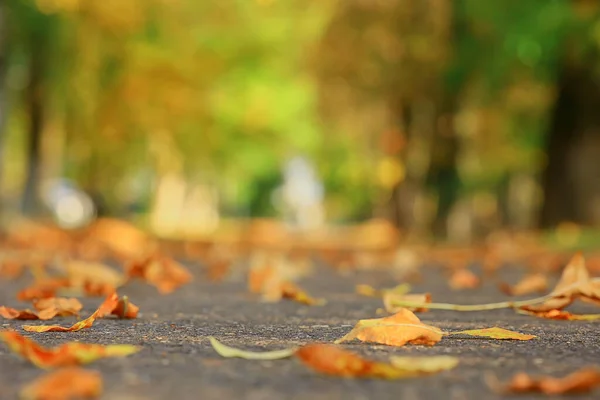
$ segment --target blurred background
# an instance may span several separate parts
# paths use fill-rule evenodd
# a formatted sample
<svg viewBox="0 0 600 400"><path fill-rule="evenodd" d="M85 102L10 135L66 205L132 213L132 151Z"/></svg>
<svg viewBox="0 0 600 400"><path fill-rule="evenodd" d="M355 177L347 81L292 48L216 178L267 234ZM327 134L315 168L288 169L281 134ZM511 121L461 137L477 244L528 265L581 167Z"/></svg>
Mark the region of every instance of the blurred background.
<svg viewBox="0 0 600 400"><path fill-rule="evenodd" d="M55 219L62 227L79 227L99 215L134 221L162 237L206 235L236 221L252 218L275 218L296 229L311 231L330 225L353 224L377 218L409 235L468 242L498 230L591 229L600 225L600 2L594 0L202 0L3 0L0 4L0 204L4 220L15 215Z"/></svg>

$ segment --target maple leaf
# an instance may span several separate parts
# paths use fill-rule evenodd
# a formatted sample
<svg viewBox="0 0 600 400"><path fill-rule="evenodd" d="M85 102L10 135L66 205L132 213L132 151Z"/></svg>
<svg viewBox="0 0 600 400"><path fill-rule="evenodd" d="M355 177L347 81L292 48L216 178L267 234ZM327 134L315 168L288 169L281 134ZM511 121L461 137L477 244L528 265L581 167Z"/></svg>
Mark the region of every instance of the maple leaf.
<svg viewBox="0 0 600 400"><path fill-rule="evenodd" d="M86 329L91 327L97 318L101 318L109 314L114 310L118 303L118 297L116 293L113 293L108 296L95 312L87 318L74 324L69 327L64 327L56 325L39 325L35 326L29 325L23 325L23 329L30 332L66 332L77 331L82 329Z"/></svg>
<svg viewBox="0 0 600 400"><path fill-rule="evenodd" d="M589 392L600 384L600 371L595 367L585 367L562 378L548 377L532 377L523 372L516 374L507 384L503 385L499 383L496 377L490 375L486 376L486 380L489 386L496 392L505 394L516 393L530 393L535 392L553 395L579 393L584 393Z"/></svg>
<svg viewBox="0 0 600 400"><path fill-rule="evenodd" d="M55 348L44 348L34 341L14 331L4 331L0 333L0 340L4 341L8 346L10 350L20 355L40 368L53 368L77 365L90 363L101 358L126 356L137 352L140 348L130 345L110 345L88 344L76 342L69 342Z"/></svg>
<svg viewBox="0 0 600 400"><path fill-rule="evenodd" d="M600 305L600 282L591 278L585 264L585 260L581 252L577 252L573 257L565 268L558 283L550 294L550 298L541 303L532 305L526 305L519 308L524 310L537 312L555 310L561 310L569 305L578 298L584 301Z"/></svg>
<svg viewBox="0 0 600 400"><path fill-rule="evenodd" d="M139 261L130 263L127 267L127 276L130 278L140 278L145 280L156 287L161 294L167 294L172 292L179 287L192 281L192 276L188 270L182 265L167 257L155 254Z"/></svg>
<svg viewBox="0 0 600 400"><path fill-rule="evenodd" d="M501 283L498 288L504 293L511 296L520 296L525 295L536 292L544 292L547 288L547 275L540 273L534 273L526 276L519 282L515 285L511 286L506 283Z"/></svg>
<svg viewBox="0 0 600 400"><path fill-rule="evenodd" d="M395 379L420 376L453 368L459 361L449 357L434 357L430 359L425 357L413 358L409 362L401 357L392 358L389 363L367 360L358 355L331 344L310 344L302 347L296 351L295 355L300 361L313 370L324 374L343 377Z"/></svg>
<svg viewBox="0 0 600 400"><path fill-rule="evenodd" d="M335 341L335 343L339 343L356 339L366 342L371 342L384 344L394 346L402 346L408 343L413 344L433 345L442 339L443 332L438 328L424 324L420 320L414 313L407 309L401 309L397 314L383 318L360 320L352 330L345 336Z"/></svg>
<svg viewBox="0 0 600 400"><path fill-rule="evenodd" d="M223 357L228 358L241 358L249 360L276 360L286 358L293 356L297 349L287 349L262 352L255 352L242 350L227 346L221 343L213 337L209 337L209 341L216 352Z"/></svg>
<svg viewBox="0 0 600 400"><path fill-rule="evenodd" d="M480 280L474 273L467 269L457 269L452 275L449 281L450 287L455 290L468 289L474 289L480 285Z"/></svg>
<svg viewBox="0 0 600 400"><path fill-rule="evenodd" d="M26 386L20 393L21 400L66 400L76 398L98 398L102 392L102 379L100 373L96 371L90 371L79 368L67 368L48 373L42 376Z"/></svg>

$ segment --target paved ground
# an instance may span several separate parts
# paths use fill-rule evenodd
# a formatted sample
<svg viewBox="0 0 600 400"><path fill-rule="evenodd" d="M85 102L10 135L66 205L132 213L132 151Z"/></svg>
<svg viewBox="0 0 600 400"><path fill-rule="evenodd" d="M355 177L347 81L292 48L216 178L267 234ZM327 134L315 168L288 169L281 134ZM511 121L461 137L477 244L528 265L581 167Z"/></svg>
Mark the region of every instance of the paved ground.
<svg viewBox="0 0 600 400"><path fill-rule="evenodd" d="M363 282L386 288L395 284L385 272L361 272L342 277L325 266L301 283L310 293L327 298L329 303L322 307L308 307L286 301L275 304L265 304L248 295L243 278L220 284L213 284L204 279L200 267L193 267L196 277L195 282L168 296L158 296L154 288L139 282L125 287L121 292L142 308L140 318L132 321L106 319L97 321L91 329L68 333L28 334L46 345L55 345L70 340L101 343L128 343L144 346L141 352L124 359L101 360L89 366L102 372L105 382L104 399L114 400L129 399L284 399L501 399L488 390L483 381L484 374L491 370L504 380L520 369L536 373L564 374L581 366L600 362L600 350L597 323L549 321L514 314L509 310L468 313L433 311L419 315L425 321L448 331L495 326L538 335L539 339L527 342L448 337L433 347L409 346L401 348L353 343L345 347L374 358L384 359L391 354L404 355L455 355L462 363L454 370L432 376L391 382L374 380L344 380L317 375L292 359L269 362L260 362L237 359L221 359L210 346L206 337L213 336L230 345L252 349L278 349L316 341L332 341L346 333L358 319L376 317L375 310L381 306L380 300L354 295L354 284ZM478 290L451 292L436 268L425 268L424 280L414 289L432 291L435 301L470 303L497 301L506 298L496 290L494 281L489 280ZM0 345L0 399L15 399L20 387L43 372L9 352L5 346ZM23 277L17 281L0 283L0 304L18 306L13 295L29 281ZM92 312L99 303L99 299L85 299L86 310ZM504 277L516 280L523 271L505 270ZM2 327L18 328L24 323L17 321L2 321ZM600 398L597 393L577 398ZM591 312L590 308L580 307L574 311ZM539 398L533 395L518 398Z"/></svg>

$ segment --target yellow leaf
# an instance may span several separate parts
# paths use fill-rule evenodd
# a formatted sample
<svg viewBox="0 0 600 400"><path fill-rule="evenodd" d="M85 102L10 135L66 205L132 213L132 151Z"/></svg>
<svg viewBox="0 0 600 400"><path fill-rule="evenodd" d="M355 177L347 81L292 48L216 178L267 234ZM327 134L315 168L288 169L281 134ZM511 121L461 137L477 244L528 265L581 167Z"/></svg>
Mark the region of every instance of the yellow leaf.
<svg viewBox="0 0 600 400"><path fill-rule="evenodd" d="M518 332L512 331L497 327L496 327L482 329L468 330L457 332L451 332L446 334L463 334L473 336L482 337L486 337L494 339L505 340L530 340L535 338L538 336L532 335L522 334Z"/></svg>
<svg viewBox="0 0 600 400"><path fill-rule="evenodd" d="M408 357L392 356L390 358L390 362L394 367L402 369L406 371L410 371L428 373L433 373L451 369L455 367L459 364L459 359L455 357L449 356L414 357Z"/></svg>
<svg viewBox="0 0 600 400"><path fill-rule="evenodd" d="M408 343L414 344L433 345L441 340L443 333L439 328L423 324L418 317L408 309L401 309L397 314L383 318L360 320L352 330L345 336L335 341L335 343L339 343L356 339L367 342L379 343L394 346L402 346Z"/></svg>
<svg viewBox="0 0 600 400"><path fill-rule="evenodd" d="M230 347L223 344L213 337L209 337L210 343L217 353L223 357L228 358L241 358L249 360L276 360L290 357L295 353L296 349L287 349L262 352L257 352L247 351Z"/></svg>

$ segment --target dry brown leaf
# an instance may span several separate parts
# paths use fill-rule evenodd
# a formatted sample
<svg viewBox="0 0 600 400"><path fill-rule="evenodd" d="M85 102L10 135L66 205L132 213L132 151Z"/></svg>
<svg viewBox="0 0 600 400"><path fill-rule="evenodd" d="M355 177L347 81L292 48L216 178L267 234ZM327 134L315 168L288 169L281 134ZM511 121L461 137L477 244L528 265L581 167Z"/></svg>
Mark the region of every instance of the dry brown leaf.
<svg viewBox="0 0 600 400"><path fill-rule="evenodd" d="M74 298L58 298L55 297L51 298L47 298L36 300L33 303L34 308L40 312L47 312L47 310L56 310L56 315L63 316L68 316L77 315L82 308L82 304L78 299Z"/></svg>
<svg viewBox="0 0 600 400"><path fill-rule="evenodd" d="M517 374L505 385L500 384L495 377L489 376L487 379L488 385L494 390L500 393L506 394L519 393L530 393L534 392L552 395L579 393L586 393L591 391L600 384L600 371L595 367L585 367L562 378L548 377L539 377L533 378L526 373L522 372Z"/></svg>
<svg viewBox="0 0 600 400"><path fill-rule="evenodd" d="M40 318L36 312L27 309L25 310L19 310L12 308L4 306L0 306L0 316L6 319L29 320L36 320Z"/></svg>
<svg viewBox="0 0 600 400"><path fill-rule="evenodd" d="M17 295L18 300L27 301L46 298L56 297L56 293L61 289L70 287L70 282L68 278L49 278L37 282L30 286L20 291Z"/></svg>
<svg viewBox="0 0 600 400"><path fill-rule="evenodd" d="M322 305L326 303L326 300L318 298L314 298L309 295L295 284L288 282L284 282L281 286L282 297L284 298L293 300L302 304L309 305Z"/></svg>
<svg viewBox="0 0 600 400"><path fill-rule="evenodd" d="M192 281L192 276L188 270L182 265L170 258L158 255L153 255L138 262L134 262L128 265L127 270L128 277L132 278L137 277L145 280L155 286L161 294L167 294L172 292L179 287Z"/></svg>
<svg viewBox="0 0 600 400"><path fill-rule="evenodd" d="M70 286L75 287L83 287L87 284L91 284L95 286L108 286L113 288L117 288L125 282L125 276L121 273L102 263L77 260L71 260L63 263L59 264L59 268L64 275L69 279Z"/></svg>
<svg viewBox="0 0 600 400"><path fill-rule="evenodd" d="M90 328L97 318L101 318L111 313L117 305L118 301L118 297L116 293L109 295L94 313L87 318L74 324L69 327L64 327L56 325L39 325L35 326L29 325L23 325L23 329L30 332L68 332L77 331L83 329Z"/></svg>
<svg viewBox="0 0 600 400"><path fill-rule="evenodd" d="M480 285L480 280L474 273L467 269L457 269L452 275L449 281L450 287L455 290L470 289L474 289Z"/></svg>
<svg viewBox="0 0 600 400"><path fill-rule="evenodd" d="M362 378L371 378L394 379L419 375L413 371L407 371L403 369L397 368L390 364L367 360L358 355L331 344L310 344L302 347L296 351L295 355L303 364L316 371L324 374L343 377Z"/></svg>
<svg viewBox="0 0 600 400"><path fill-rule="evenodd" d="M551 293L552 297L542 303L528 306L520 307L524 310L538 312L554 310L560 310L571 304L577 298L600 306L600 282L592 279L586 267L584 258L581 252L577 252L565 268L559 281Z"/></svg>
<svg viewBox="0 0 600 400"><path fill-rule="evenodd" d="M97 398L101 395L102 389L102 379L100 373L96 371L85 370L81 368L72 367L59 370L45 374L28 385L21 392L19 397L23 400L68 400L78 398L85 398L90 399Z"/></svg>
<svg viewBox="0 0 600 400"><path fill-rule="evenodd" d="M534 273L526 276L519 282L513 286L509 285L506 283L501 283L498 288L504 293L511 296L520 296L529 294L537 292L543 292L547 290L548 284L546 275L542 273Z"/></svg>
<svg viewBox="0 0 600 400"><path fill-rule="evenodd" d="M336 340L335 343L339 343L356 339L367 342L379 343L394 346L402 346L408 343L412 344L433 345L442 339L443 332L438 328L424 324L420 320L414 313L407 309L402 309L397 314L383 318L360 320L352 330L346 335L340 339Z"/></svg>
<svg viewBox="0 0 600 400"><path fill-rule="evenodd" d="M118 316L120 318L125 318L132 319L137 317L139 311L139 307L130 302L128 296L123 296L118 302L116 306L112 311L111 314Z"/></svg>

